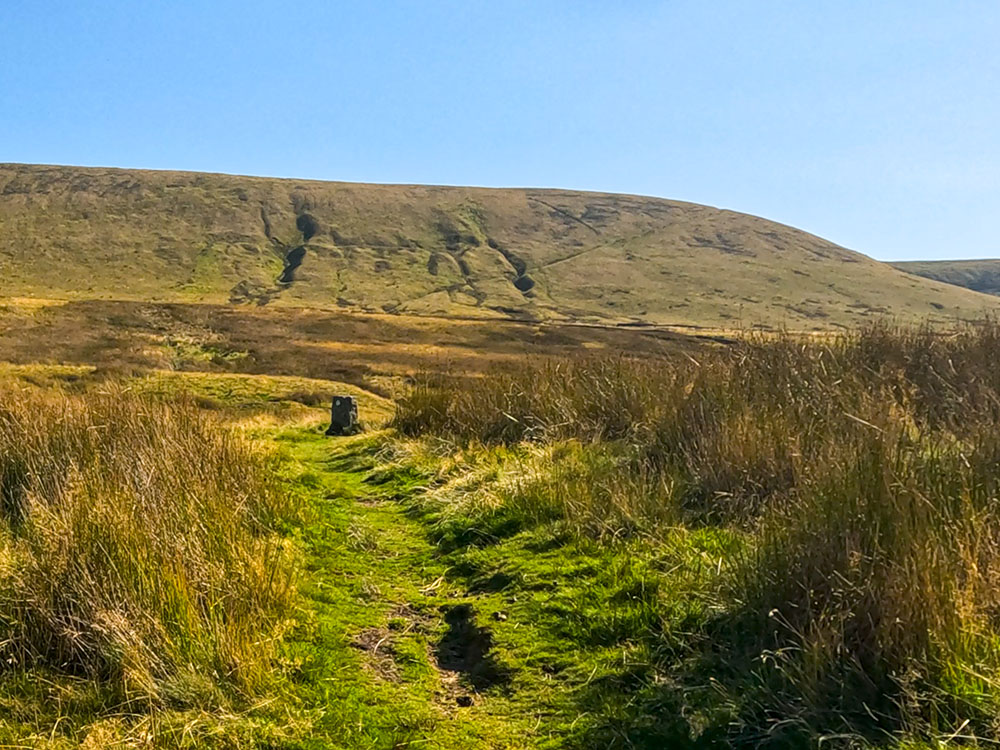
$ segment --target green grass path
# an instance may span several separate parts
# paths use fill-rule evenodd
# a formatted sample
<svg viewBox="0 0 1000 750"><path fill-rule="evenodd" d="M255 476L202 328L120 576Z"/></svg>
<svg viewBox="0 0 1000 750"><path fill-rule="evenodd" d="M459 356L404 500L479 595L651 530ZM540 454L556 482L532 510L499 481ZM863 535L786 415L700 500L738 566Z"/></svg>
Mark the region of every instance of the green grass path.
<svg viewBox="0 0 1000 750"><path fill-rule="evenodd" d="M690 721L722 727L728 719L728 707L718 716L714 691L703 675L695 674L697 687L675 683L668 653L680 648L708 614L702 593L722 558L732 552L729 536L710 529L672 532L655 545L638 540L608 544L580 538L555 521L524 527L502 513L466 517L444 512L423 491L434 470L390 462L381 452L392 442L379 435L330 440L314 429L298 427L276 435L295 463L294 484L307 494L314 516L300 529L306 556L304 622L289 643L298 706L306 707L310 739L280 746L302 748L608 748L714 747L714 731L693 738Z"/></svg>
<svg viewBox="0 0 1000 750"><path fill-rule="evenodd" d="M302 706L309 706L310 740L296 742L296 747L393 748L515 748L536 746L528 717L512 714L504 675L492 668L484 646L485 634L474 622L490 615L488 600L471 595L449 577L448 567L427 537L422 523L410 516L392 494L406 488L366 484L369 471L375 467L374 442L368 437L332 441L313 430L298 428L280 433L277 438L297 462L297 483L308 494L315 514L302 530L306 553L304 622L288 649Z"/></svg>
<svg viewBox="0 0 1000 750"><path fill-rule="evenodd" d="M690 742L690 721L717 726L709 707L691 703L705 688L693 690L672 678L671 658L706 614L701 592L729 549L719 535L709 530L671 533L654 545L636 539L601 543L581 537L556 520L526 524L502 508L481 512L461 511L428 489L447 465L425 456L403 460L391 435L376 433L338 440L324 437L318 418L296 426L250 428L284 452L289 490L301 494L304 518L282 530L299 556L301 596L285 627L273 684L248 705L241 696L221 696L218 703L172 705L149 714L124 711L104 684L46 672L9 676L1 696L0 747L78 748L129 747L297 750L421 748L617 748L710 747L712 742Z"/></svg>

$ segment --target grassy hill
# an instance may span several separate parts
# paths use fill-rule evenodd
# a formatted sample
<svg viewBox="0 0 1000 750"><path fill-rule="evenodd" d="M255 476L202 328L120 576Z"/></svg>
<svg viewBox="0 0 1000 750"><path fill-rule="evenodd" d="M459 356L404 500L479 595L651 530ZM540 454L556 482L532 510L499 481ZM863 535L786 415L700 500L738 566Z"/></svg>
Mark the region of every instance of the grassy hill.
<svg viewBox="0 0 1000 750"><path fill-rule="evenodd" d="M955 285L983 293L1000 296L1000 259L977 259L977 260L921 261L899 262L892 264L895 268L921 277Z"/></svg>
<svg viewBox="0 0 1000 750"><path fill-rule="evenodd" d="M809 330L850 326L887 313L901 320L973 318L1000 307L1000 301L955 286L917 277L799 230L752 216L689 203L633 196L553 190L371 185L189 173L0 164L0 296L132 300L330 308L358 311L526 320L725 328L757 324Z"/></svg>

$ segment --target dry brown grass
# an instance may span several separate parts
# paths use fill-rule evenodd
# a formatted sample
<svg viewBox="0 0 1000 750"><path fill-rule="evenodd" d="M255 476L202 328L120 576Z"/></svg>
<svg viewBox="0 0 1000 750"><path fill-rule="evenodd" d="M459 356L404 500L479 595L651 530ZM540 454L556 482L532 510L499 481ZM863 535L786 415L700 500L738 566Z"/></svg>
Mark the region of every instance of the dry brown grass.
<svg viewBox="0 0 1000 750"><path fill-rule="evenodd" d="M138 704L199 705L224 703L228 696L251 694L267 682L274 640L294 591L292 558L273 530L296 512L294 503L278 483L276 459L187 403L167 404L110 386L85 398L24 388L7 382L0 386L0 647L5 670L43 670L85 677L103 684L119 702Z"/></svg>
<svg viewBox="0 0 1000 750"><path fill-rule="evenodd" d="M524 355L565 356L587 347L609 352L646 352L654 354L699 348L702 344L692 338L671 332L526 324L507 321L468 321L385 315L365 315L326 311L124 302L79 302L41 308L32 314L0 309L0 348L6 361L19 364L39 363L91 365L106 371L165 370L228 372L296 376L353 383L387 394L392 382L430 369L458 375L475 375L498 366L518 367Z"/></svg>

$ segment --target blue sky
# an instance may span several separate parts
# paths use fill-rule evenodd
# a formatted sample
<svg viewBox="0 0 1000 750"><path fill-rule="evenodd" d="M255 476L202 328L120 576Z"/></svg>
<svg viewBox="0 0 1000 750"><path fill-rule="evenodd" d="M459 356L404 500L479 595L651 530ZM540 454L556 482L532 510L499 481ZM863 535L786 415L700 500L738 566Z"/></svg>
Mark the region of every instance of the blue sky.
<svg viewBox="0 0 1000 750"><path fill-rule="evenodd" d="M368 1L276 0L0 0L0 161L180 169L356 181L559 187L647 194L711 204L777 219L882 259L1000 257L994 224L1000 211L1000 2L862 0L619 0Z"/></svg>

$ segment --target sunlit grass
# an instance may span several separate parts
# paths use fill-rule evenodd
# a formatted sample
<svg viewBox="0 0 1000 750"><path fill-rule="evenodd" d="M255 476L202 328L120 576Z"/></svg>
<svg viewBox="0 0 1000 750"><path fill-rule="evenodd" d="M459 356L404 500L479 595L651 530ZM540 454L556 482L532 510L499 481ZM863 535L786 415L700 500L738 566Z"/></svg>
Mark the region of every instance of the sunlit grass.
<svg viewBox="0 0 1000 750"><path fill-rule="evenodd" d="M298 514L295 502L279 485L275 456L220 425L190 403L163 403L111 385L83 398L7 385L0 389L0 648L5 670L48 680L62 675L98 686L104 703L141 707L222 706L252 695L267 684L284 614L295 595L294 554L274 531Z"/></svg>
<svg viewBox="0 0 1000 750"><path fill-rule="evenodd" d="M576 539L676 539L677 528L728 530L742 540L704 586L717 614L697 626L684 646L649 627L645 635L654 649L687 650L686 667L672 677L683 682L713 662L719 704L732 707L724 732L743 741L805 742L824 737L876 742L904 735L938 739L952 733L997 740L1000 667L1000 499L1000 326L989 324L952 334L878 326L856 333L808 341L791 337L749 337L728 348L668 360L592 357L540 362L477 380L424 379L399 404L394 424L403 434L435 436L481 466L488 455L500 457L487 485L454 494L461 509L443 512L442 530L451 545L467 545L485 534L498 538L541 524L557 524ZM712 659L703 649L707 638L716 644Z"/></svg>

